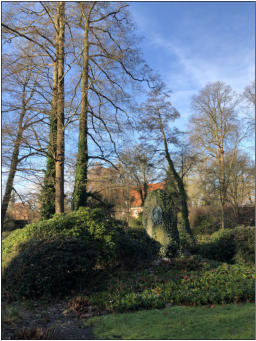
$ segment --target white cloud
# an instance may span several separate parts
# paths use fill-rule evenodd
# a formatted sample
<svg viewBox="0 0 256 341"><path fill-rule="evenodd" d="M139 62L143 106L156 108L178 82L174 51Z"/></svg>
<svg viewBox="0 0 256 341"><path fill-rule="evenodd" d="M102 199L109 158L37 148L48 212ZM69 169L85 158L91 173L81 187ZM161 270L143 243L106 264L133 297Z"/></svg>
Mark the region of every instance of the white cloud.
<svg viewBox="0 0 256 341"><path fill-rule="evenodd" d="M170 56L169 59L165 57L166 62L164 66L164 78L168 85L173 90L172 101L173 105L179 110L181 117L177 122L177 125L184 130L186 122L191 114L190 105L191 101L191 97L195 94L208 83L218 81L222 81L231 86L236 91L241 93L244 89L254 78L254 51L234 51L231 45L229 49L229 53L227 53L228 49L225 49L225 53L221 56L216 57L212 55L205 59L199 50L194 53L184 46L178 45L163 37L158 34L154 34L151 38L151 45L156 47L156 51L160 50Z"/></svg>
<svg viewBox="0 0 256 341"><path fill-rule="evenodd" d="M253 51L234 51L230 48L230 54L226 54L216 58L214 56L210 56L207 60L201 57L199 52L195 55L188 53L184 47L175 45L170 41L158 35L154 35L152 38L152 43L162 49L165 49L167 53L173 54L177 57L178 63L180 66L177 70L174 77L173 72L167 76L167 79L172 81L176 89L183 85L187 90L187 84L193 84L195 91L208 83L221 80L230 85L237 91L243 91L244 87L248 85L254 78L254 55ZM165 67L168 71L168 67L166 64ZM173 62L171 59L169 63Z"/></svg>

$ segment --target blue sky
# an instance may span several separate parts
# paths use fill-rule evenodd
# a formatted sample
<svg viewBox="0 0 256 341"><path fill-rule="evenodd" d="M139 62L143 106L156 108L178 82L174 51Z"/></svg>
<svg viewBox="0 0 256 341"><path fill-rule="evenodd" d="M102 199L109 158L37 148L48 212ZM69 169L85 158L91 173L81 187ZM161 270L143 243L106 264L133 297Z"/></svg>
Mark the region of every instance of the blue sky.
<svg viewBox="0 0 256 341"><path fill-rule="evenodd" d="M191 96L195 94L209 82L222 81L232 86L235 91L243 92L244 88L254 80L255 71L254 42L255 12L254 3L250 2L130 2L130 11L137 26L139 33L145 37L141 45L145 59L153 69L158 71L169 87L173 91L172 100L175 107L179 110L182 117L177 123L178 127L185 129L191 112L190 108Z"/></svg>

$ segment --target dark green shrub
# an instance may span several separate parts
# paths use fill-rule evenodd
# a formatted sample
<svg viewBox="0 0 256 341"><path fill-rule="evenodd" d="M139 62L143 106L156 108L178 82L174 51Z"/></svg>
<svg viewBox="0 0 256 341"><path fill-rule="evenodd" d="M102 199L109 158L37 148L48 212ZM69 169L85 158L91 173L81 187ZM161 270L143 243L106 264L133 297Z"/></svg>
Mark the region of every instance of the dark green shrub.
<svg viewBox="0 0 256 341"><path fill-rule="evenodd" d="M126 268L133 268L137 266L146 262L152 261L158 254L160 248L160 244L148 236L147 232L143 229L131 229L129 228L125 230L119 229L115 236L115 254L118 260L119 260L119 264Z"/></svg>
<svg viewBox="0 0 256 341"><path fill-rule="evenodd" d="M86 288L88 278L93 274L93 268L96 264L98 269L109 269L119 266L126 268L134 267L151 260L156 256L159 249L157 243L150 238L144 230L123 229L121 223L106 215L104 210L86 208L66 215L62 214L55 215L52 219L42 221L36 224L31 224L22 229L14 231L2 241L2 262L4 273L4 284L13 296L38 297L42 295L55 295L56 292L64 294L83 280Z"/></svg>
<svg viewBox="0 0 256 341"><path fill-rule="evenodd" d="M166 245L161 246L159 254L161 258L167 257L168 258L173 258L177 256L179 251L180 245L176 242L178 241L173 240L169 240L169 243Z"/></svg>
<svg viewBox="0 0 256 341"><path fill-rule="evenodd" d="M193 228L192 230L195 235L204 234L211 234L219 230L219 223L215 218L203 217L200 219L200 223Z"/></svg>
<svg viewBox="0 0 256 341"><path fill-rule="evenodd" d="M221 213L219 208L214 206L204 206L200 207L191 207L189 217L193 232L196 236L201 235L209 235L214 233L218 231L220 227L220 221ZM229 228L235 227L238 223L237 218L236 219L233 212L230 207L225 207L225 226Z"/></svg>
<svg viewBox="0 0 256 341"><path fill-rule="evenodd" d="M196 253L197 253L206 258L217 260L217 261L232 262L233 258L235 254L235 243L234 239L233 230L229 229L224 229L226 230L220 230L212 234L210 238L209 242L204 243L200 244L196 247Z"/></svg>
<svg viewBox="0 0 256 341"><path fill-rule="evenodd" d="M215 232L219 229L220 225L220 215L217 208L210 206L204 206L202 207L194 207L190 208L190 211L189 216L190 222L194 235L205 234L211 234Z"/></svg>
<svg viewBox="0 0 256 341"><path fill-rule="evenodd" d="M234 260L237 263L243 263L254 264L255 262L255 227L251 227L251 226L246 227L240 226L242 227L236 227L234 230L234 238L236 247L235 251Z"/></svg>
<svg viewBox="0 0 256 341"><path fill-rule="evenodd" d="M255 231L253 227L248 227L240 226L233 229L228 229L220 230L212 234L208 242L205 242L197 245L195 252L206 258L213 259L218 261L222 261L230 263L237 262L250 264L254 263L254 243L255 238L254 231Z"/></svg>
<svg viewBox="0 0 256 341"><path fill-rule="evenodd" d="M9 264L5 269L3 273L3 285L8 288L11 297L18 298L26 297L27 298L37 298L43 296L50 296L61 295L69 293L71 289L75 289L79 286L88 284L93 272L93 268L96 263L98 254L96 242L88 239L81 240L74 238L64 237L53 240L32 240L20 246L18 254Z"/></svg>
<svg viewBox="0 0 256 341"><path fill-rule="evenodd" d="M53 218L25 226L25 228L13 231L8 237L3 240L2 247L2 256L3 266L5 267L8 263L16 254L16 249L19 245L27 242L32 239L39 240L54 240L63 236L68 237L73 237L78 239L92 237L93 240L97 240L101 250L101 258L107 261L112 257L112 251L114 246L113 237L115 233L116 227L119 223L109 217L107 217L101 209L96 209L92 210L87 208L70 213L66 215L62 214L56 214Z"/></svg>
<svg viewBox="0 0 256 341"><path fill-rule="evenodd" d="M180 225L181 224L178 224L178 228L180 241L180 246L179 246L182 253L185 250L193 250L195 246L195 245L192 241L190 237L185 233Z"/></svg>

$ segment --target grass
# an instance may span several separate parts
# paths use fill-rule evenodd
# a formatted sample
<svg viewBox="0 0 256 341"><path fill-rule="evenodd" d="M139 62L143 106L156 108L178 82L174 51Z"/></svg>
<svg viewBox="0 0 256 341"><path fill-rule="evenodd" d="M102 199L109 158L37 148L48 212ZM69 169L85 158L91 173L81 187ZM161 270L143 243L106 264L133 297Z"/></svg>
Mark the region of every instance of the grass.
<svg viewBox="0 0 256 341"><path fill-rule="evenodd" d="M94 317L88 320L87 324L93 327L93 331L96 339L193 339L254 339L254 304L245 303L247 304L234 304L211 306L198 307L176 306L169 307L162 310L150 310L131 313L115 314L111 314L98 317Z"/></svg>

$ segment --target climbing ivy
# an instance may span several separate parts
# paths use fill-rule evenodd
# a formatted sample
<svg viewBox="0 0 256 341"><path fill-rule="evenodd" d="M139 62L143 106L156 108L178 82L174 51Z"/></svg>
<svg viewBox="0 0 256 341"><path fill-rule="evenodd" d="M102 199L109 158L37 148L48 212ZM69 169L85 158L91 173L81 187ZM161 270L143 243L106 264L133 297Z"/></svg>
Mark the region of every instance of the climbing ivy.
<svg viewBox="0 0 256 341"><path fill-rule="evenodd" d="M163 212L163 225L166 231L169 238L169 241L166 250L166 255L172 257L176 256L177 253L180 248L180 243L179 232L177 226L177 209L175 203L170 195L167 191L160 191L160 197L162 202Z"/></svg>
<svg viewBox="0 0 256 341"><path fill-rule="evenodd" d="M178 222L179 230L182 235L188 242L188 244L195 245L195 239L191 230L188 218L187 196L182 179L178 176L179 183L180 181L180 186L178 186L177 181L174 177L173 172L169 169L167 173L166 182L166 191L168 192L170 199L175 207L178 213Z"/></svg>
<svg viewBox="0 0 256 341"><path fill-rule="evenodd" d="M48 157L46 170L45 173L43 185L40 196L41 205L41 209L40 210L42 218L47 219L49 219L54 215L55 211L55 168L54 161L52 158Z"/></svg>
<svg viewBox="0 0 256 341"><path fill-rule="evenodd" d="M44 177L43 184L40 195L41 208L40 210L42 218L46 219L50 219L55 213L55 164L54 157L56 154L56 145L57 125L57 121L55 112L53 107L50 117L50 125L49 142L48 149L47 162L46 169Z"/></svg>
<svg viewBox="0 0 256 341"><path fill-rule="evenodd" d="M156 240L162 244L161 253L162 256L175 257L180 247L180 243L179 232L177 228L177 209L171 195L166 191L161 190L157 190L152 192L148 195L144 204L143 213L143 224L149 235Z"/></svg>

